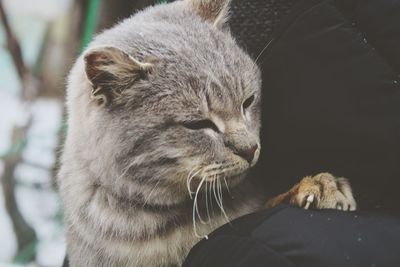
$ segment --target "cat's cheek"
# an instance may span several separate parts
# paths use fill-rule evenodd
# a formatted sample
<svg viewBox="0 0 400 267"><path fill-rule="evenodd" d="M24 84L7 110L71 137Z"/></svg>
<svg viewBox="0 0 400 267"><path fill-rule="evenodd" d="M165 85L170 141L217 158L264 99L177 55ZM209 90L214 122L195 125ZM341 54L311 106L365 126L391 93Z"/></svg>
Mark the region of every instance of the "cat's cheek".
<svg viewBox="0 0 400 267"><path fill-rule="evenodd" d="M218 132L217 134L214 130L210 129L204 129L204 132L209 136L214 139L218 139Z"/></svg>
<svg viewBox="0 0 400 267"><path fill-rule="evenodd" d="M247 111L244 111L242 115L245 121L252 122L252 119L251 112Z"/></svg>

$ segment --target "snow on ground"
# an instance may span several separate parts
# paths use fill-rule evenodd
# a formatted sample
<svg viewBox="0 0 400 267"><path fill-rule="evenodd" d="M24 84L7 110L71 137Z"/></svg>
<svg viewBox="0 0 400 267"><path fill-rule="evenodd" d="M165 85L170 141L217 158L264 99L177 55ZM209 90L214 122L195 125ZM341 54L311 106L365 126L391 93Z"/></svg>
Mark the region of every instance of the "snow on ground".
<svg viewBox="0 0 400 267"><path fill-rule="evenodd" d="M54 20L63 15L68 8L71 4L72 0L37 0L33 1L25 0L3 0L6 8L9 13L13 16L30 17L34 17L40 20Z"/></svg>
<svg viewBox="0 0 400 267"><path fill-rule="evenodd" d="M39 99L29 107L20 103L18 99L19 90L21 86L17 76L9 53L4 48L5 38L3 30L0 26L0 87L0 175L3 170L3 163L1 157L7 153L11 145L11 131L14 125L24 125L29 114L33 114L33 123L28 133L29 141L22 154L24 163L17 166L15 176L17 181L16 196L19 207L27 222L33 226L37 233L39 240L37 251L36 263L24 266L36 266L53 267L61 265L65 252L65 244L63 236L63 229L59 218L60 210L60 200L51 185L52 174L51 169L55 160L55 148L57 144L57 135L61 124L62 104L56 100L46 99ZM47 26L48 22L60 19L68 11L72 0L3 0L11 25L21 44L24 60L27 65L31 66L36 62ZM0 267L16 266L11 262L16 251L16 242L11 223L5 211L3 195L0 189Z"/></svg>
<svg viewBox="0 0 400 267"><path fill-rule="evenodd" d="M28 109L20 104L15 96L0 90L0 155L4 155L10 147L11 132L13 125L22 123L26 118L28 112L33 115L32 125L28 134L28 143L23 152L24 163L17 166L15 174L18 184L16 191L17 201L21 212L29 224L33 226L38 236L39 242L37 248L36 264L28 266L60 266L65 253L65 244L62 225L57 217L61 208L60 201L57 194L51 186L51 169L55 160L55 149L57 145L57 134L60 128L62 115L62 104L56 100L44 99L39 99L33 103L32 107ZM5 211L2 190L0 192L0 267L7 266L6 263L10 263L16 251L16 242L10 221ZM2 170L2 164L0 164L0 173Z"/></svg>

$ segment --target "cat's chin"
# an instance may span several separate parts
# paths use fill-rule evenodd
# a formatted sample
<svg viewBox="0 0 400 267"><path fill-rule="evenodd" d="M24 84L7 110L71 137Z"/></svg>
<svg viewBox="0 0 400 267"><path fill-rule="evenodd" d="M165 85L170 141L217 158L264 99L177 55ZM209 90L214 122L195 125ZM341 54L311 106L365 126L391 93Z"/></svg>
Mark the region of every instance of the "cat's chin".
<svg viewBox="0 0 400 267"><path fill-rule="evenodd" d="M196 193L198 191L204 192L209 190L215 187L219 187L225 190L233 189L238 186L244 181L246 180L248 169L234 174L229 176L220 175L210 176L205 178L199 177L195 177L190 185L191 191L192 193Z"/></svg>
<svg viewBox="0 0 400 267"><path fill-rule="evenodd" d="M248 172L246 171L242 173L241 174L229 177L226 178L227 182L227 184L225 184L225 187L227 187L227 189L234 188L237 186L241 186L239 185L246 180L247 174Z"/></svg>

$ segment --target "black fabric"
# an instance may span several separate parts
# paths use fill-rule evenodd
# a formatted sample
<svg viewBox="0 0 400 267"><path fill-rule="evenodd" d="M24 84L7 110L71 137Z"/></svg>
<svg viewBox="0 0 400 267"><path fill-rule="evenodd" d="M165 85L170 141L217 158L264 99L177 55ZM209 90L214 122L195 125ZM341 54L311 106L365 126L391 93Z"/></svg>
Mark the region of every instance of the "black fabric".
<svg viewBox="0 0 400 267"><path fill-rule="evenodd" d="M237 38L238 44L243 48L254 58L258 56L267 44L271 37L278 27L283 18L289 13L294 4L298 0L282 0L278 1L274 0L249 0L245 1L241 0L233 0L231 3L231 15L229 21L229 26L231 30Z"/></svg>
<svg viewBox="0 0 400 267"><path fill-rule="evenodd" d="M398 208L400 201L398 190L400 183L400 83L399 79L400 49L400 0L371 0L367 1L337 0L305 0L297 3L271 37L273 41L258 60L263 72L263 106L262 153L259 162L254 171L271 197L285 191L294 184L303 176L328 171L340 176L348 177L352 183L357 199L362 209L381 208ZM241 31L233 31L237 38L251 47L252 40ZM261 33L264 28L255 26ZM258 50L251 54L257 54Z"/></svg>
<svg viewBox="0 0 400 267"><path fill-rule="evenodd" d="M215 231L208 240L204 240L194 247L183 267L217 266L332 267L379 267L400 267L400 193L400 76L400 0L300 0L290 9L284 8L292 5L292 1L250 0L246 1L233 1L233 11L238 12L245 8L257 7L246 14L251 14L243 28L233 23L232 32L243 46L255 59L270 42L258 60L263 72L263 104L262 155L253 173L271 197L286 191L303 176L325 171L350 178L360 207L366 211L351 213L328 210L310 211L284 206L243 217ZM263 13L262 2L284 11L280 17L266 17L263 22L255 13ZM242 17L233 13L233 19ZM254 32L263 33L254 38Z"/></svg>
<svg viewBox="0 0 400 267"><path fill-rule="evenodd" d="M184 263L183 267L245 267L258 266L269 267L364 267L368 266L381 267L400 267L400 257L398 243L400 239L400 217L393 215L374 214L365 212L342 212L330 210L314 211L308 211L293 207L285 206L280 206L274 209L243 217L219 229L209 236L209 240L203 240L194 247Z"/></svg>
<svg viewBox="0 0 400 267"><path fill-rule="evenodd" d="M63 267L69 267L69 263L68 258L69 257L65 256L62 266Z"/></svg>

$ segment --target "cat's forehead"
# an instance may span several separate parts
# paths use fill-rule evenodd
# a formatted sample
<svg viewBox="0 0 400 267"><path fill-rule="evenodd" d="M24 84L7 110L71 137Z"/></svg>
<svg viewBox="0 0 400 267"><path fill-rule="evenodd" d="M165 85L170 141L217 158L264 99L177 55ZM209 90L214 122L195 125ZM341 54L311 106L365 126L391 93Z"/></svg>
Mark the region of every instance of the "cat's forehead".
<svg viewBox="0 0 400 267"><path fill-rule="evenodd" d="M139 61L146 62L151 58L154 65L149 77L142 82L136 83L125 92L126 97L123 102L134 103L133 107L144 107L151 110L155 109L168 113L172 113L179 108L183 110L192 112L203 107L205 102L210 109L231 112L239 109L245 98L260 90L260 71L256 65L243 50L239 48L229 32L224 32L208 23L202 22L191 14L183 12L172 14L172 9L166 7L157 14L156 9L151 9L132 19L127 20L113 29L102 34L96 38L96 44L101 45L109 45L117 47Z"/></svg>
<svg viewBox="0 0 400 267"><path fill-rule="evenodd" d="M155 94L151 97L147 98L143 104L153 111L155 109L157 114L176 117L180 117L184 120L190 117L199 118L213 114L224 120L236 117L241 116L241 107L244 100L259 90L257 83L248 83L242 82L240 75L228 77L212 75L213 76L197 75L193 72L190 77L181 76L179 80L167 80L164 82L157 79L157 86L151 89ZM150 103L155 103L152 105L147 105Z"/></svg>
<svg viewBox="0 0 400 267"><path fill-rule="evenodd" d="M178 50L174 54L170 54L164 58L158 69L156 68L153 82L158 85L152 89L159 95L168 95L168 98L159 98L162 106L167 111L175 112L171 108L176 109L182 106L182 111L190 113L202 113L212 111L222 117L232 116L232 112L240 114L241 105L245 99L253 94L258 93L260 89L260 85L259 70L251 60L238 53L229 54L225 51L211 50L210 47L204 47L200 49L195 53L192 47L188 47L186 51Z"/></svg>
<svg viewBox="0 0 400 267"><path fill-rule="evenodd" d="M254 62L233 42L224 40L225 36L219 36L218 40L201 40L181 41L186 42L184 46L179 47L170 47L171 51L165 55L161 55L165 68L161 70L166 77L171 77L187 84L194 90L200 90L216 99L221 100L228 98L234 99L258 90L260 83L260 73L258 68Z"/></svg>

